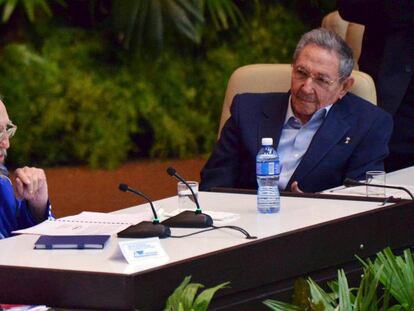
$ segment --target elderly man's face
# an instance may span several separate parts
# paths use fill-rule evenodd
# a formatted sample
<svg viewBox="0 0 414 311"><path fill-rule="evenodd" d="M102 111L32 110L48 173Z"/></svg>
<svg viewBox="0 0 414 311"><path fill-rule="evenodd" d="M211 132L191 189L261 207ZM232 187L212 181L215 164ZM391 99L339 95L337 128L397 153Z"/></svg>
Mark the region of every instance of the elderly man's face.
<svg viewBox="0 0 414 311"><path fill-rule="evenodd" d="M6 108L2 101L0 101L0 133L5 133L5 129L7 128L7 125L10 121ZM0 140L0 163L4 163L7 154L7 150L10 146L9 137L6 133Z"/></svg>
<svg viewBox="0 0 414 311"><path fill-rule="evenodd" d="M314 44L309 44L302 50L292 68L291 93L291 97L292 107L295 114L303 123L309 121L313 114L320 109L334 103L340 98L344 96L353 84L353 78L347 78L341 82L339 80L339 57L335 52L324 49Z"/></svg>

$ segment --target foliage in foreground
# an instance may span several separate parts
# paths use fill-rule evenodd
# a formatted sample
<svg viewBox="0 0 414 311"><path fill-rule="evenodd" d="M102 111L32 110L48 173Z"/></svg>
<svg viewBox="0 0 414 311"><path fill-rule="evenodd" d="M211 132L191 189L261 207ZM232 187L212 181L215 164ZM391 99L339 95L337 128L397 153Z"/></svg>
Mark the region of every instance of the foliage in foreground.
<svg viewBox="0 0 414 311"><path fill-rule="evenodd" d="M360 260L363 266L363 276L358 287L354 288L349 288L347 279L343 270L338 271L338 281L328 282L329 292L323 289L310 278L307 280L304 292L307 293L305 299L298 299L294 304L290 304L273 300L267 300L263 303L274 311L306 311L310 310L315 311L334 311L338 310L343 311L383 311L414 310L414 266L413 257L410 249L405 250L403 256L395 256L389 248L378 253L374 261L368 260L366 261Z"/></svg>
<svg viewBox="0 0 414 311"><path fill-rule="evenodd" d="M188 275L174 292L168 299L164 311L206 311L214 295L217 291L221 289L226 288L229 282L222 283L214 287L203 290L198 296L196 296L199 289L205 287L201 284L197 283L190 283L192 277Z"/></svg>

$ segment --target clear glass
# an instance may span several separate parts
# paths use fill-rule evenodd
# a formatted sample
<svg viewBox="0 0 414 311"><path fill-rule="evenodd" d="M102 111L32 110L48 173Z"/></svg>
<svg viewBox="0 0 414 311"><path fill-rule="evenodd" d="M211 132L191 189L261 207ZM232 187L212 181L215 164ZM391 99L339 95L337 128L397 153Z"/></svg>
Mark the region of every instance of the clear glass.
<svg viewBox="0 0 414 311"><path fill-rule="evenodd" d="M180 210L195 210L196 206L194 198L190 190L184 183L178 181L177 186L178 202L178 206ZM195 194L195 195L198 199L198 189L199 185L198 182L194 181L187 181L187 182L190 186Z"/></svg>
<svg viewBox="0 0 414 311"><path fill-rule="evenodd" d="M383 171L367 171L366 174L366 184L386 185L386 173ZM367 185L366 188L366 193L368 197L386 197L386 189L382 187L371 187Z"/></svg>

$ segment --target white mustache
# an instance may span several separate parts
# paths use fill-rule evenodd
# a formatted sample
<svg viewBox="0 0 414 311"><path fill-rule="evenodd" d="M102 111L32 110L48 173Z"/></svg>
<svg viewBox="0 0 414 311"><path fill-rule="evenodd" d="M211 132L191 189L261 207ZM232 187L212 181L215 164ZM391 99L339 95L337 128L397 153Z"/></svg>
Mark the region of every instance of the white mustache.
<svg viewBox="0 0 414 311"><path fill-rule="evenodd" d="M305 94L302 92L298 92L298 94L296 95L299 99L309 102L315 102L316 100L316 96L312 95L314 94L307 95L309 94Z"/></svg>

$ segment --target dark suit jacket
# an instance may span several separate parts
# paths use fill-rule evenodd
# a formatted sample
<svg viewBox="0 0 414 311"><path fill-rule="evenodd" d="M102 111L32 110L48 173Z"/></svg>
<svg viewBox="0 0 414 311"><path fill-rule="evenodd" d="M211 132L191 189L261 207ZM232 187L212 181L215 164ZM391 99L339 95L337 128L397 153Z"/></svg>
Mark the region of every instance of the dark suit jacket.
<svg viewBox="0 0 414 311"><path fill-rule="evenodd" d="M365 172L369 170L383 170L383 160L388 154L388 143L392 129L392 119L390 115L366 101L352 94L348 94L333 105L321 126L314 136L308 149L287 186L288 190L293 181L298 181L301 189L307 192L315 192L341 185L345 177L360 179L365 179ZM257 188L255 169L255 158L260 146L262 137L272 137L277 149L288 105L289 93L268 93L266 94L244 94L235 96L231 109L231 116L224 126L219 140L201 173L200 190L208 190L215 187Z"/></svg>
<svg viewBox="0 0 414 311"><path fill-rule="evenodd" d="M413 76L414 68L414 0L337 0L338 11L343 19L353 22L365 25L364 35L359 63L361 70L371 75L375 82L378 95L378 105L388 112L394 115L397 111L402 101Z"/></svg>

